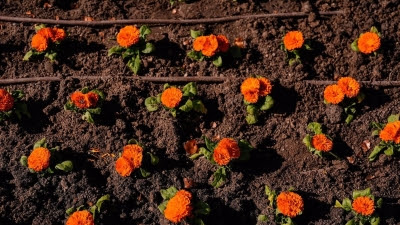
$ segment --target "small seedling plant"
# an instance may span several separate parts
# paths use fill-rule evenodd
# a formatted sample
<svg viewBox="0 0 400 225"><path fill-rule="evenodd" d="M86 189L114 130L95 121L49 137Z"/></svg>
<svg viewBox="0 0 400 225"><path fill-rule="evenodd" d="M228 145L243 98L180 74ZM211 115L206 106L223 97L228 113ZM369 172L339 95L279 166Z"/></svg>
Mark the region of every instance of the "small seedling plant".
<svg viewBox="0 0 400 225"><path fill-rule="evenodd" d="M351 49L356 52L360 52L367 55L372 53L376 56L381 44L381 35L377 28L373 26L370 30L369 32L362 33L360 36L351 43Z"/></svg>
<svg viewBox="0 0 400 225"><path fill-rule="evenodd" d="M265 193L268 198L269 202L269 207L276 212L275 213L274 219L277 224L288 225L295 225L294 218L302 214L304 209L304 205L303 198L299 194L298 195L292 187L288 191L284 191L277 195L276 191L265 185ZM258 221L263 222L269 221L267 215L261 214L258 217Z"/></svg>
<svg viewBox="0 0 400 225"><path fill-rule="evenodd" d="M22 101L25 96L24 92L20 90L11 91L3 89L0 88L0 122L13 118L14 116L19 120L21 120L23 115L29 118L31 117L31 116L27 108L27 107L26 103Z"/></svg>
<svg viewBox="0 0 400 225"><path fill-rule="evenodd" d="M164 91L156 96L152 96L145 99L145 105L148 111L153 112L159 109L160 105L171 113L172 116L175 117L181 113L191 113L192 111L204 114L206 114L207 110L202 101L197 98L197 88L195 83L191 82L184 86L182 90L174 86L170 86L169 84L164 84Z"/></svg>
<svg viewBox="0 0 400 225"><path fill-rule="evenodd" d="M60 46L61 42L65 39L67 35L64 29L56 28L49 28L42 24L38 26L35 26L36 34L32 38L31 45L31 49L25 55L23 59L25 61L29 61L32 57L43 56L51 60L52 61L56 60L58 52L60 51Z"/></svg>
<svg viewBox="0 0 400 225"><path fill-rule="evenodd" d="M66 224L67 225L85 224L86 225L94 225L97 219L96 215L102 212L102 207L104 202L109 201L110 201L110 195L105 195L101 197L101 198L97 200L96 204L93 205L89 207L82 205L81 206L68 208L66 211L66 214L68 217Z"/></svg>
<svg viewBox="0 0 400 225"><path fill-rule="evenodd" d="M145 152L148 154L143 154L144 150L144 146L135 139L130 139L127 145L124 146L122 154L120 154L115 164L116 171L123 177L127 177L131 175L131 173L137 169L140 172L141 176L145 178L151 175L150 172L146 171L142 166L142 162L143 158L148 159L153 166L157 165L159 161L159 158L150 152Z"/></svg>
<svg viewBox="0 0 400 225"><path fill-rule="evenodd" d="M321 157L326 156L327 154L331 155L337 159L339 157L330 151L333 149L333 143L332 138L322 132L322 127L320 123L316 122L312 122L307 125L308 130L312 132L312 134L308 134L304 137L303 142L306 146L310 152Z"/></svg>
<svg viewBox="0 0 400 225"><path fill-rule="evenodd" d="M64 172L69 172L73 170L73 163L69 160L63 161L60 152L60 147L58 146L52 148L48 148L47 145L46 138L43 138L35 143L33 147L33 151L31 152L29 156L21 156L20 161L21 165L27 167L31 173L36 173L44 175L45 174L53 174L55 169Z"/></svg>
<svg viewBox="0 0 400 225"><path fill-rule="evenodd" d="M193 198L192 194L188 191L183 189L178 191L178 189L172 186L167 189L163 189L160 191L163 201L158 207L160 211L165 217L165 218L174 223L178 223L184 220L190 224L195 225L205 225L201 217L206 216L211 212L210 208L208 204L196 198Z"/></svg>
<svg viewBox="0 0 400 225"><path fill-rule="evenodd" d="M341 204L337 199L334 206L337 208L341 208L348 212L352 212L354 218L348 221L346 225L380 225L380 218L375 209L381 208L383 202L381 197L376 202L374 197L371 193L371 189L368 188L364 190L359 190L353 191L352 197L353 201L348 198L343 199Z"/></svg>
<svg viewBox="0 0 400 225"><path fill-rule="evenodd" d="M151 29L147 26L141 26L139 30L134 26L126 26L120 30L120 31L117 35L117 41L119 45L111 48L108 52L108 56L115 55L121 55L124 60L127 60L127 67L131 69L134 74L138 74L141 67L141 60L140 58L141 54L149 54L155 51L155 46L151 43L146 41L147 35L151 34Z"/></svg>
<svg viewBox="0 0 400 225"><path fill-rule="evenodd" d="M203 156L213 164L217 166L217 170L213 173L213 180L211 184L213 187L217 188L223 185L227 178L227 173L230 169L230 164L234 161L246 161L250 159L250 152L254 149L246 140L241 140L238 142L231 138L225 138L221 139L218 143L212 141L206 137L204 137L205 147L198 148L196 144L192 145L191 149L195 149L189 157L193 160L199 157ZM185 151L189 152L186 148ZM192 140L188 142L193 142ZM186 146L189 144L185 144Z"/></svg>
<svg viewBox="0 0 400 225"><path fill-rule="evenodd" d="M105 94L97 89L90 90L88 87L85 87L81 90L75 91L69 98L67 102L64 106L64 109L67 110L82 114L82 119L90 123L95 123L93 115L101 115L101 108L103 103L105 99Z"/></svg>
<svg viewBox="0 0 400 225"><path fill-rule="evenodd" d="M286 61L287 59L290 66L291 66L297 63L302 63L301 59L301 55L305 53L305 51L311 51L312 49L308 40L304 40L304 38L302 32L298 31L291 31L287 33L286 33L280 46L280 49L285 52L286 56Z"/></svg>
<svg viewBox="0 0 400 225"><path fill-rule="evenodd" d="M191 30L191 37L194 38L193 46L193 50L187 53L187 56L192 59L198 61L211 60L216 67L222 67L224 58L232 57L232 58L236 59L241 57L241 48L236 45L230 45L230 43L226 36L222 35L212 35L204 36L202 31Z"/></svg>
<svg viewBox="0 0 400 225"><path fill-rule="evenodd" d="M374 122L370 124L373 128L372 136L379 136L381 140L379 144L375 146L372 152L370 153L369 158L370 161L374 161L379 154L383 151L385 155L390 156L400 152L400 127L399 114L395 114L388 117L386 124L382 123Z"/></svg>

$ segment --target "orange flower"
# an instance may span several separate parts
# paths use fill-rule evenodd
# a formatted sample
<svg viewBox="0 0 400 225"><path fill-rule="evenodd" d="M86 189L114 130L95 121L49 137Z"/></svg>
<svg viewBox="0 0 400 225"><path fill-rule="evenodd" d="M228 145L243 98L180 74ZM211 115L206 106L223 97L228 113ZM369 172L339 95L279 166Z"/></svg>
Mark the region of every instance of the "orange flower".
<svg viewBox="0 0 400 225"><path fill-rule="evenodd" d="M77 91L71 95L71 100L75 106L81 109L83 109L95 107L98 101L99 97L99 95L93 92L90 92L86 94L81 93L83 92Z"/></svg>
<svg viewBox="0 0 400 225"><path fill-rule="evenodd" d="M32 48L40 52L44 51L46 50L48 46L48 42L47 38L42 35L37 33L32 38L31 44Z"/></svg>
<svg viewBox="0 0 400 225"><path fill-rule="evenodd" d="M204 45L207 40L207 36L200 36L196 38L193 43L193 49L196 51L201 51L203 49Z"/></svg>
<svg viewBox="0 0 400 225"><path fill-rule="evenodd" d="M353 199L352 207L355 212L364 216L369 216L373 214L374 210L374 202L370 197L364 196L360 196L362 197L357 197L354 201Z"/></svg>
<svg viewBox="0 0 400 225"><path fill-rule="evenodd" d="M277 202L277 207L278 209L283 215L288 216L292 218L298 215L303 211L304 207L304 205L302 197L296 193L292 192L283 192L278 195L276 200Z"/></svg>
<svg viewBox="0 0 400 225"><path fill-rule="evenodd" d="M49 150L46 148L41 147L34 149L31 153L28 158L28 168L29 168L37 172L39 172L49 167L51 154Z"/></svg>
<svg viewBox="0 0 400 225"><path fill-rule="evenodd" d="M138 43L140 36L140 31L134 26L125 26L125 27L121 29L117 36L117 41L120 46L126 48L128 48L133 45L137 43Z"/></svg>
<svg viewBox="0 0 400 225"><path fill-rule="evenodd" d="M123 177L130 176L130 175L134 169L133 165L132 164L128 159L124 157L120 157L116 162L115 167L116 167L116 171Z"/></svg>
<svg viewBox="0 0 400 225"><path fill-rule="evenodd" d="M315 149L319 151L322 151L327 152L331 150L333 146L333 142L323 134L317 134L312 137L312 144Z"/></svg>
<svg viewBox="0 0 400 225"><path fill-rule="evenodd" d="M387 123L385 127L381 130L379 135L381 139L382 140L387 142L389 141L393 141L397 144L399 144L400 142L400 121L397 121L393 122Z"/></svg>
<svg viewBox="0 0 400 225"><path fill-rule="evenodd" d="M303 34L299 31L290 31L285 35L283 40L285 48L290 51L293 50L297 49L302 47L304 42Z"/></svg>
<svg viewBox="0 0 400 225"><path fill-rule="evenodd" d="M53 35L53 30L51 28L47 28L48 27L44 28L41 28L41 29L37 31L37 34L42 36L47 39L51 38Z"/></svg>
<svg viewBox="0 0 400 225"><path fill-rule="evenodd" d="M218 41L216 36L214 35L211 35L207 36L207 39L203 46L202 53L205 56L211 57L217 52L218 48Z"/></svg>
<svg viewBox="0 0 400 225"><path fill-rule="evenodd" d="M344 94L341 88L337 85L330 85L326 87L324 91L324 98L328 103L335 104L339 104L344 98Z"/></svg>
<svg viewBox="0 0 400 225"><path fill-rule="evenodd" d="M94 225L94 220L93 216L90 212L86 210L81 210L83 211L77 211L72 214L68 219L66 223L66 225Z"/></svg>
<svg viewBox="0 0 400 225"><path fill-rule="evenodd" d="M8 111L12 109L14 105L14 99L10 93L9 93L4 89L0 89L0 112L4 112Z"/></svg>
<svg viewBox="0 0 400 225"><path fill-rule="evenodd" d="M217 37L218 45L218 51L225 52L227 52L229 49L229 41L226 36L222 35L218 35Z"/></svg>
<svg viewBox="0 0 400 225"><path fill-rule="evenodd" d="M378 34L371 32L367 32L362 34L361 34L358 40L358 48L362 53L367 54L374 52L378 50L380 46L380 38L378 35Z"/></svg>
<svg viewBox="0 0 400 225"><path fill-rule="evenodd" d="M122 157L126 158L132 165L133 167L133 169L139 168L141 165L143 154L143 148L136 144L131 144L129 145L124 146L123 150Z"/></svg>
<svg viewBox="0 0 400 225"><path fill-rule="evenodd" d="M163 91L163 92L161 96L161 101L163 105L169 108L174 108L178 106L181 100L183 95L181 90L177 88L173 87L170 87Z"/></svg>
<svg viewBox="0 0 400 225"><path fill-rule="evenodd" d="M87 92L89 93L85 94L86 107L89 108L95 107L96 106L99 99L99 95L93 92Z"/></svg>
<svg viewBox="0 0 400 225"><path fill-rule="evenodd" d="M271 83L267 78L261 77L259 78L258 79L260 83L259 94L261 96L266 96L271 93L272 87Z"/></svg>
<svg viewBox="0 0 400 225"><path fill-rule="evenodd" d="M352 98L357 96L359 92L360 88L360 84L354 79L350 77L343 77L338 80L338 85L341 89L342 91L347 97Z"/></svg>
<svg viewBox="0 0 400 225"><path fill-rule="evenodd" d="M59 28L52 28L51 36L50 37L53 42L58 42L64 40L66 36L66 34L64 30Z"/></svg>
<svg viewBox="0 0 400 225"><path fill-rule="evenodd" d="M191 204L191 200L192 196L191 193L185 190L181 190L176 193L176 195L169 200L164 211L165 218L169 220L174 223L178 223L179 222L188 216L190 216L193 208Z"/></svg>
<svg viewBox="0 0 400 225"><path fill-rule="evenodd" d="M232 139L228 138L223 138L217 145L214 150L213 157L215 162L221 166L226 165L233 159L236 159L240 157L240 150L238 145L236 141Z"/></svg>
<svg viewBox="0 0 400 225"><path fill-rule="evenodd" d="M244 98L247 102L254 103L256 103L258 100L260 88L260 80L256 78L247 78L241 85L241 93L243 94Z"/></svg>

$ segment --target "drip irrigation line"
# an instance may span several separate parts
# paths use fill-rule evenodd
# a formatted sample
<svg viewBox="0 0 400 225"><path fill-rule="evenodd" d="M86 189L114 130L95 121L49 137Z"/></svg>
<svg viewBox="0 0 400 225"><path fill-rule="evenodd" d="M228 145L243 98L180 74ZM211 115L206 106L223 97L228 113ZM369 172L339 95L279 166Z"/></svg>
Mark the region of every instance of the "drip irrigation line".
<svg viewBox="0 0 400 225"><path fill-rule="evenodd" d="M10 22L31 23L38 23L58 25L79 26L106 26L117 25L140 24L198 24L215 23L230 22L245 19L277 18L305 17L309 16L309 13L301 12L291 12L289 13L282 13L260 14L243 15L214 18L192 19L132 19L114 20L92 21L70 20L64 20L44 19L36 18L20 17L0 16L0 21ZM343 14L345 12L340 10L338 11L316 12L317 15L322 16L331 16Z"/></svg>
<svg viewBox="0 0 400 225"><path fill-rule="evenodd" d="M390 87L399 87L400 85L400 81L358 81L360 84L365 85L371 86ZM337 81L319 80L304 80L305 83L313 85L325 85L336 84L337 82Z"/></svg>
<svg viewBox="0 0 400 225"><path fill-rule="evenodd" d="M22 84L27 83L44 82L60 82L61 80L60 78L56 77L35 77L31 78L26 78L8 79L1 79L0 81L0 85L5 85Z"/></svg>

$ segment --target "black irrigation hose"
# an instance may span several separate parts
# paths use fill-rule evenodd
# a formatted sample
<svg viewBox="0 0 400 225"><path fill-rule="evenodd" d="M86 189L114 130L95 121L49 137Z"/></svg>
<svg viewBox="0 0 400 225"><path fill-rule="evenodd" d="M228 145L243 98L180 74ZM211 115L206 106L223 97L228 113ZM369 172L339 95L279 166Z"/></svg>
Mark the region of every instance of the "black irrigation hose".
<svg viewBox="0 0 400 225"><path fill-rule="evenodd" d="M307 17L310 13L300 12L293 12L289 13L283 13L261 14L245 15L231 16L216 18L190 19L134 19L114 20L92 21L70 20L60 20L46 19L34 18L20 17L0 16L0 21L10 22L31 23L53 24L56 25L81 26L106 26L117 25L140 24L198 24L215 23L230 22L243 19L277 18L303 17ZM324 16L330 16L344 14L344 11L328 11L326 12L317 12L317 15Z"/></svg>

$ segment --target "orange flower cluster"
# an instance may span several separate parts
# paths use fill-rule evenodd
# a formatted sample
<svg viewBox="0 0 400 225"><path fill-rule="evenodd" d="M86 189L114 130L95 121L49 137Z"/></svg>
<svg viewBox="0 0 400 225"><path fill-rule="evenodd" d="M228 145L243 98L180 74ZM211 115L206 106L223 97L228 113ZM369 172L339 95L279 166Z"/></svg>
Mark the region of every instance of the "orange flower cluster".
<svg viewBox="0 0 400 225"><path fill-rule="evenodd" d="M66 225L94 225L94 220L93 216L90 212L86 210L81 210L83 211L77 211L72 214L68 219L66 223Z"/></svg>
<svg viewBox="0 0 400 225"><path fill-rule="evenodd" d="M1 89L0 87L0 112L6 112L12 109L14 105L14 98L12 97L10 93L8 93L5 89Z"/></svg>
<svg viewBox="0 0 400 225"><path fill-rule="evenodd" d="M362 196L361 197L357 197L354 201L353 199L352 207L355 212L364 216L369 216L373 214L374 210L374 202L370 197Z"/></svg>
<svg viewBox="0 0 400 225"><path fill-rule="evenodd" d="M28 162L27 163L29 168L37 172L43 171L49 167L51 154L49 150L46 148L40 147L35 149L31 152L31 153L28 158Z"/></svg>
<svg viewBox="0 0 400 225"><path fill-rule="evenodd" d="M128 48L135 44L139 42L140 36L140 30L138 29L134 26L125 26L125 27L121 29L119 33L117 35L117 41L120 46L126 48Z"/></svg>
<svg viewBox="0 0 400 225"><path fill-rule="evenodd" d="M42 28L33 36L31 44L32 48L40 52L45 51L48 47L50 41L54 42L58 42L64 40L66 36L66 32L62 29L56 28Z"/></svg>
<svg viewBox="0 0 400 225"><path fill-rule="evenodd" d="M227 165L232 159L236 159L240 157L240 150L238 145L236 141L230 138L223 138L217 145L214 150L213 157L215 162L221 166Z"/></svg>
<svg viewBox="0 0 400 225"><path fill-rule="evenodd" d="M99 99L99 95L93 92L89 92L85 94L84 94L80 91L75 91L71 96L71 100L75 106L81 109L92 108L96 106Z"/></svg>
<svg viewBox="0 0 400 225"><path fill-rule="evenodd" d="M381 130L379 135L381 139L382 140L388 142L388 141L392 141L399 145L400 141L400 121L397 121L393 122L387 123L385 127Z"/></svg>
<svg viewBox="0 0 400 225"><path fill-rule="evenodd" d="M303 34L299 31L291 31L287 33L286 34L283 40L285 48L290 51L293 50L301 48L303 46L304 42Z"/></svg>
<svg viewBox="0 0 400 225"><path fill-rule="evenodd" d="M163 91L162 95L161 96L161 103L165 106L169 108L174 108L178 106L181 100L183 95L181 90L177 88L173 87L170 87Z"/></svg>
<svg viewBox="0 0 400 225"><path fill-rule="evenodd" d="M229 40L223 35L216 35L218 36L212 35L208 35L210 36L200 36L195 39L193 45L193 49L196 51L201 51L204 56L211 57L215 55L216 53L221 52L227 52L229 49Z"/></svg>
<svg viewBox="0 0 400 225"><path fill-rule="evenodd" d="M128 145L124 146L122 155L116 162L116 170L120 175L125 177L130 175L134 169L136 169L140 167L142 162L143 154L143 149L139 145L133 144Z"/></svg>
<svg viewBox="0 0 400 225"><path fill-rule="evenodd" d="M169 220L174 223L178 223L186 217L191 215L193 208L191 204L191 201L192 197L191 193L185 190L181 190L176 193L176 195L169 200L164 211L165 218Z"/></svg>
<svg viewBox="0 0 400 225"><path fill-rule="evenodd" d="M256 103L260 97L266 96L271 93L272 87L271 82L266 78L260 77L262 78L247 78L241 85L241 93L243 94L244 98L247 102L254 103Z"/></svg>
<svg viewBox="0 0 400 225"><path fill-rule="evenodd" d="M343 77L338 80L338 84L337 85L335 84L327 86L324 91L324 99L329 103L334 104L338 104L343 101L344 97L352 98L357 96L359 94L360 88L360 84L354 79L350 77Z"/></svg>
<svg viewBox="0 0 400 225"><path fill-rule="evenodd" d="M293 218L300 214L303 210L304 209L304 205L302 197L296 193L292 192L283 192L278 195L276 200L277 202L277 207L280 212L284 215Z"/></svg>
<svg viewBox="0 0 400 225"><path fill-rule="evenodd" d="M361 34L359 38L357 43L359 51L365 54L369 54L378 50L380 46L380 38L377 33L371 32L368 32Z"/></svg>
<svg viewBox="0 0 400 225"><path fill-rule="evenodd" d="M332 148L333 146L333 142L323 134L317 134L312 137L312 144L315 149L319 151L329 152Z"/></svg>

